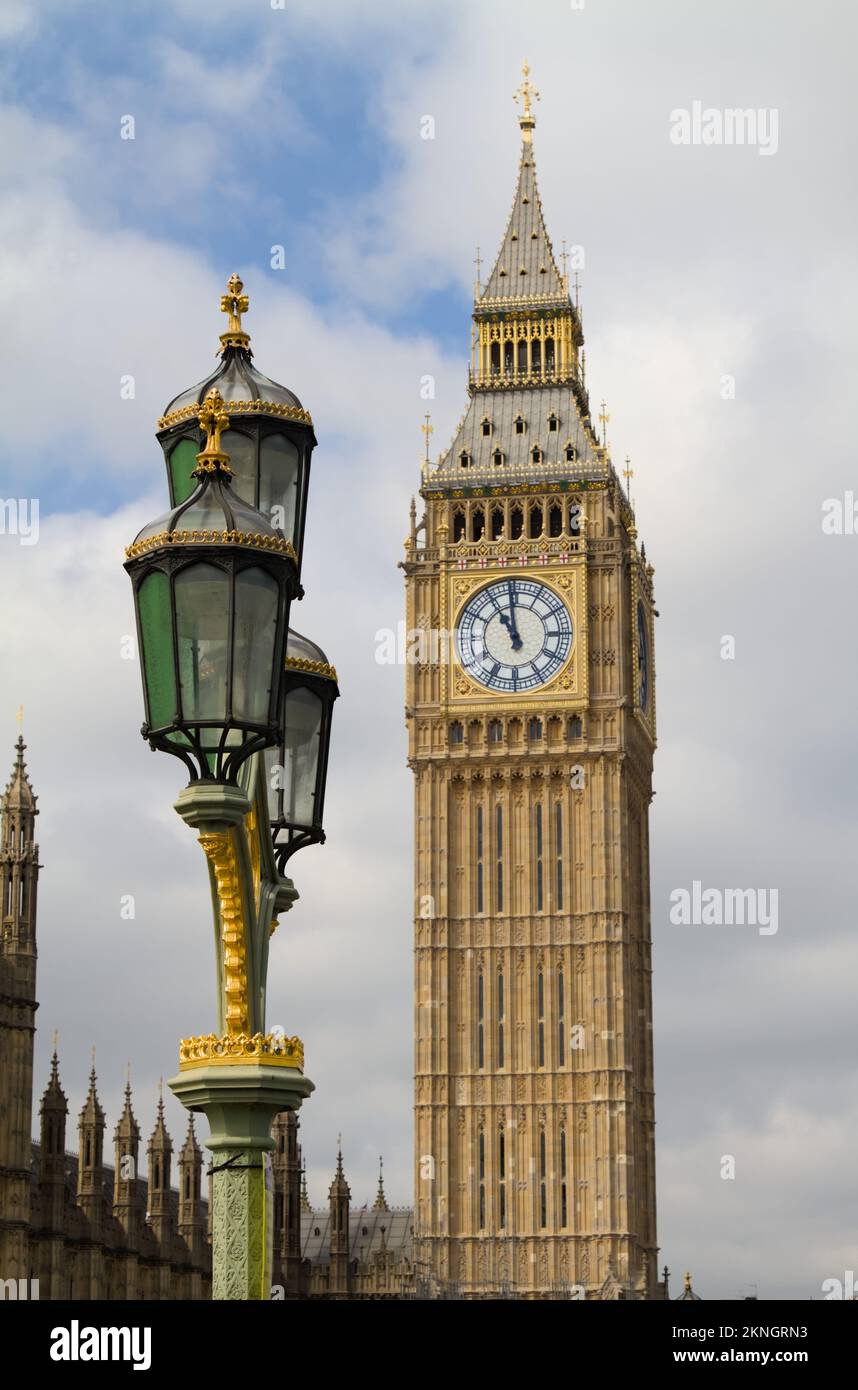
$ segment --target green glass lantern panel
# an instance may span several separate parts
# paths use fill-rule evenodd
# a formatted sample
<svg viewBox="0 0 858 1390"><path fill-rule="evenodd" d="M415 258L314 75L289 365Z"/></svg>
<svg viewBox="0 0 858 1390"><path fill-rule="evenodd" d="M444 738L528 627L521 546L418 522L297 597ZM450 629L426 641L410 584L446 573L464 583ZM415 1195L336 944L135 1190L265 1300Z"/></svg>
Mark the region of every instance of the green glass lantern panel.
<svg viewBox="0 0 858 1390"><path fill-rule="evenodd" d="M173 723L176 712L176 685L173 658L172 625L169 577L161 571L151 571L140 585L137 599L142 645L142 660L150 727L163 728Z"/></svg>
<svg viewBox="0 0 858 1390"><path fill-rule="evenodd" d="M197 485L197 480L190 476L197 465L197 456L201 449L199 443L192 439L181 439L172 450L169 457L170 474L174 501L174 506L178 506L189 497Z"/></svg>
<svg viewBox="0 0 858 1390"><path fill-rule="evenodd" d="M251 506L256 506L256 440L234 429L230 429L221 436L221 448L228 454L233 476L231 481L232 487L236 494Z"/></svg>
<svg viewBox="0 0 858 1390"><path fill-rule="evenodd" d="M272 576L260 568L252 567L241 570L236 578L235 601L233 688L233 713L235 718L255 723L267 723L269 719L272 681L275 675L274 652L279 610L279 586Z"/></svg>
<svg viewBox="0 0 858 1390"><path fill-rule="evenodd" d="M260 450L260 483L259 508L289 541L294 539L299 469L299 454L297 446L283 435L275 434L262 439Z"/></svg>
<svg viewBox="0 0 858 1390"><path fill-rule="evenodd" d="M282 749L282 766L283 818L289 824L310 828L314 826L316 788L323 709L320 697L304 686L286 691Z"/></svg>
<svg viewBox="0 0 858 1390"><path fill-rule="evenodd" d="M186 722L203 721L226 722L227 704L229 611L229 579L226 573L214 566L200 563L181 570L175 579L176 629L182 716Z"/></svg>

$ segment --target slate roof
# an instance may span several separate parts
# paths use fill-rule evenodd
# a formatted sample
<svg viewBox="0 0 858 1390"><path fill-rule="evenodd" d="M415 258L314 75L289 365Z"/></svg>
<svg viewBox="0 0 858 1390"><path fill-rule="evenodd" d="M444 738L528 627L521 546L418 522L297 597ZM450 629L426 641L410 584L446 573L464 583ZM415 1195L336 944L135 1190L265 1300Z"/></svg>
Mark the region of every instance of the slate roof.
<svg viewBox="0 0 858 1390"><path fill-rule="evenodd" d="M517 186L512 208L498 257L478 303L479 308L489 307L489 301L513 297L562 300L567 297L545 224L537 184L532 140L522 143Z"/></svg>
<svg viewBox="0 0 858 1390"><path fill-rule="evenodd" d="M385 1211L365 1208L349 1211L350 1258L364 1262L385 1248L398 1259L412 1259L413 1223L413 1211L409 1208L395 1208ZM301 1256L313 1263L327 1263L330 1255L330 1210L326 1208L301 1213Z"/></svg>
<svg viewBox="0 0 858 1390"><path fill-rule="evenodd" d="M583 422L572 386L560 385L477 391L471 398L448 451L426 476L423 486L432 487L468 486L486 481L499 485L522 478L573 478L604 474L606 466ZM552 413L558 418L558 430L550 432L548 420ZM537 464L532 461L532 449L539 446L543 458ZM566 447L571 443L577 457L571 462L566 460ZM482 421L487 417L492 427L490 435L482 434ZM520 415L525 424L524 433L516 433L515 421ZM499 448L504 457L501 464L494 462L494 454ZM467 467L462 467L461 456L464 451L471 460Z"/></svg>

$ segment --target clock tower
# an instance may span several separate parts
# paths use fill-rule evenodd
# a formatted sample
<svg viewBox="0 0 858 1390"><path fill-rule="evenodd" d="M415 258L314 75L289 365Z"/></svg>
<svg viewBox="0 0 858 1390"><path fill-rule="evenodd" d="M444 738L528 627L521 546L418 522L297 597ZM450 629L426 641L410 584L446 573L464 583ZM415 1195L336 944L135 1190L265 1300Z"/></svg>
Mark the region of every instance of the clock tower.
<svg viewBox="0 0 858 1390"><path fill-rule="evenodd" d="M467 1296L657 1298L648 821L655 736L652 570L638 541L631 501L590 418L581 319L544 224L534 165L534 91L525 68L520 97L522 144L515 197L500 252L485 285L476 282L468 405L447 453L423 467L421 521L413 504L405 560L408 644L406 711L415 794L415 1259L440 1288Z"/></svg>

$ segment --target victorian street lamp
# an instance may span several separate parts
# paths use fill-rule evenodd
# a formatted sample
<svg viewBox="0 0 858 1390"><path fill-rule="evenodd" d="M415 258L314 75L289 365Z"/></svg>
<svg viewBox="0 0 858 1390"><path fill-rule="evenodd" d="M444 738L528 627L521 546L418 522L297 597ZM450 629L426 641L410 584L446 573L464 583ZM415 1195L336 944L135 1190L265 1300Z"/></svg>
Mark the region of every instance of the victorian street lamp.
<svg viewBox="0 0 858 1390"><path fill-rule="evenodd" d="M283 872L286 861L302 845L323 840L322 813L336 675L317 646L289 631L290 604L298 597L310 461L315 438L310 417L292 393L256 372L241 318L249 303L235 275L220 303L230 320L221 340L221 362L210 378L173 401L158 424L168 472L172 510L142 530L126 553L126 566L133 583L145 702L144 736L152 747L182 759L191 779L176 801L176 810L197 832L208 861L215 929L218 991L216 1032L182 1039L178 1074L168 1084L187 1109L206 1113L211 1129L214 1299L266 1299L270 1293L273 1223L269 1199L271 1120L281 1110L297 1110L314 1086L304 1072L301 1040L265 1030L268 946L281 914L290 909L298 894Z"/></svg>

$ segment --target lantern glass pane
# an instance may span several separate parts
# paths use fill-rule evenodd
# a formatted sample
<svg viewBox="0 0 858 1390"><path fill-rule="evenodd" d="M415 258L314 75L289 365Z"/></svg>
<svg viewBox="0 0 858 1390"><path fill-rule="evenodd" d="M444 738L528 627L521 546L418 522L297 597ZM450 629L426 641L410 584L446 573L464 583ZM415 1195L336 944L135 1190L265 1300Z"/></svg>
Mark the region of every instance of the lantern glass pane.
<svg viewBox="0 0 858 1390"><path fill-rule="evenodd" d="M270 715L271 688L275 673L275 646L279 608L279 587L276 580L262 568L252 567L243 570L236 576L233 683L233 714L235 718L255 723L268 723Z"/></svg>
<svg viewBox="0 0 858 1390"><path fill-rule="evenodd" d="M231 482L235 494L252 506L256 505L256 440L234 429L230 429L221 436L221 447L228 454L233 475Z"/></svg>
<svg viewBox="0 0 858 1390"><path fill-rule="evenodd" d="M263 439L260 446L260 484L259 509L288 540L294 540L299 468L299 454L297 446L283 435L275 434Z"/></svg>
<svg viewBox="0 0 858 1390"><path fill-rule="evenodd" d="M142 654L150 723L151 728L160 728L170 725L174 720L176 712L176 691L173 652L169 578L163 571L151 571L140 585L137 599L143 650Z"/></svg>
<svg viewBox="0 0 858 1390"><path fill-rule="evenodd" d="M196 464L196 457L202 448L196 440L186 438L179 441L169 454L169 466L174 506L178 506L189 497L197 485L197 480L191 476Z"/></svg>
<svg viewBox="0 0 858 1390"><path fill-rule="evenodd" d="M283 742L281 750L283 795L282 816L288 824L310 828L314 826L317 775L318 769L323 708L321 698L305 687L300 687L286 691Z"/></svg>
<svg viewBox="0 0 858 1390"><path fill-rule="evenodd" d="M186 721L205 720L225 722L227 703L229 605L229 576L215 566L200 563L182 570L175 578L176 623L182 714Z"/></svg>

